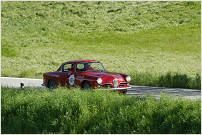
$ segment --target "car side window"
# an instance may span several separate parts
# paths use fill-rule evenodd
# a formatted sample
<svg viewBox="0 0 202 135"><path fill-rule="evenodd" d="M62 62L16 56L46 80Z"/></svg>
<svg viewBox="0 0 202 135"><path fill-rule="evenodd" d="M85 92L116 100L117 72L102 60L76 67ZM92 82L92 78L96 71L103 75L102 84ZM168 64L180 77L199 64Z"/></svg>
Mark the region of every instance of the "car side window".
<svg viewBox="0 0 202 135"><path fill-rule="evenodd" d="M77 70L81 71L84 70L84 64L83 63L79 63L78 65L77 63Z"/></svg>
<svg viewBox="0 0 202 135"><path fill-rule="evenodd" d="M73 72L73 65L71 64L65 64L63 67L63 72Z"/></svg>

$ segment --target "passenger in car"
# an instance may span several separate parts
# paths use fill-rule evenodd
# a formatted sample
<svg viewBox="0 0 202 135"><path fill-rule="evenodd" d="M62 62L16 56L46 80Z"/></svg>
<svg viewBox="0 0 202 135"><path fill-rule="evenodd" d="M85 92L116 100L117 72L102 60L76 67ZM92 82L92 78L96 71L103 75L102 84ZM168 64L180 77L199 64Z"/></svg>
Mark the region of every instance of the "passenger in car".
<svg viewBox="0 0 202 135"><path fill-rule="evenodd" d="M72 68L68 68L68 71L73 72L74 69Z"/></svg>

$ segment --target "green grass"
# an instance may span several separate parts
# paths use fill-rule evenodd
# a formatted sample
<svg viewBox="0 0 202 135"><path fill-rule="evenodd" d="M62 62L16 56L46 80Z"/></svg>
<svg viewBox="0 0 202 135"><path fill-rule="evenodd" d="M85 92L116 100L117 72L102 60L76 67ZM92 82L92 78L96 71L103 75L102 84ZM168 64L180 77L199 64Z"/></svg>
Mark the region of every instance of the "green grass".
<svg viewBox="0 0 202 135"><path fill-rule="evenodd" d="M93 59L100 60L105 66L107 70L129 74L132 78L132 83L138 85L146 85L171 87L194 88L200 89L201 68L200 64L201 60L201 18L201 6L200 2L2 2L2 76L41 78L43 73L56 70L62 63L70 60L87 59ZM165 78L169 76L174 79ZM170 80L169 82L164 80Z"/></svg>
<svg viewBox="0 0 202 135"><path fill-rule="evenodd" d="M113 92L95 91L82 91L78 89L70 89L60 88L53 90L48 90L44 89L40 90L27 88L23 90L19 90L12 88L2 88L1 109L1 122L2 127L1 129L2 133L21 133L61 133L75 133L79 134L86 133L102 133L107 134L126 133L150 133L157 134L173 133L177 134L194 133L201 133L201 100L192 100L180 98L176 99L165 95L161 96L160 100L156 100L151 97L145 98L143 99L124 95Z"/></svg>

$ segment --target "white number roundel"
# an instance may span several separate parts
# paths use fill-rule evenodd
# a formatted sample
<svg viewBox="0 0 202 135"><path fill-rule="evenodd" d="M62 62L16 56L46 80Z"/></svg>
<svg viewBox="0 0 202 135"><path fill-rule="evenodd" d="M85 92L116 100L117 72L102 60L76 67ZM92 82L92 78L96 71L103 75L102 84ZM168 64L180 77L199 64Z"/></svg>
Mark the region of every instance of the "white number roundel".
<svg viewBox="0 0 202 135"><path fill-rule="evenodd" d="M75 78L74 75L71 75L69 78L69 84L72 86L74 83Z"/></svg>

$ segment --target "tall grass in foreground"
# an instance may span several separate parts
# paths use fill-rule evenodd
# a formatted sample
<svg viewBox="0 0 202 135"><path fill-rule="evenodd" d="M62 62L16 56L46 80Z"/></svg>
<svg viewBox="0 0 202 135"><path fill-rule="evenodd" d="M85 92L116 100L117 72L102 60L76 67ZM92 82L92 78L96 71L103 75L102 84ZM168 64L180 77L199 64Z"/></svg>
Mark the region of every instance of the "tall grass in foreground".
<svg viewBox="0 0 202 135"><path fill-rule="evenodd" d="M76 89L69 89L59 88L51 91L45 90L38 90L32 89L18 90L11 88L2 88L2 115L1 119L2 125L2 133L113 133L180 133L201 133L201 109L200 100L175 99L163 95L159 101L157 101L151 97L144 99L138 99L138 98L121 95L114 92L92 91L87 92Z"/></svg>

